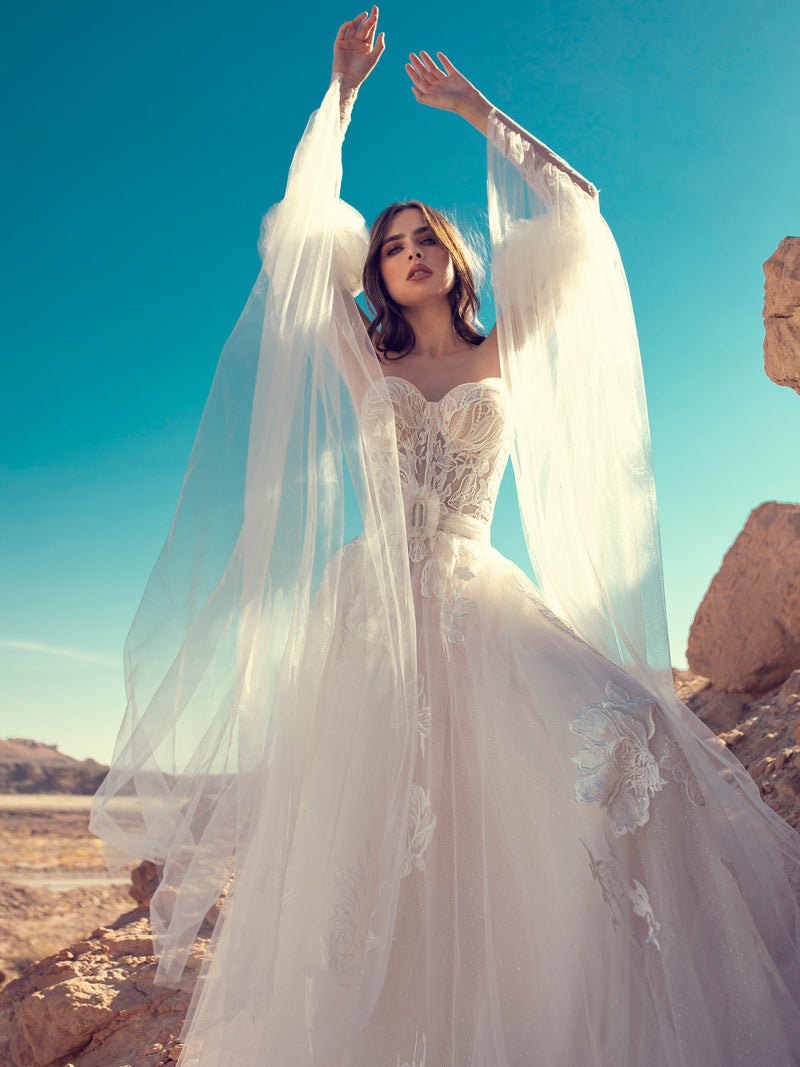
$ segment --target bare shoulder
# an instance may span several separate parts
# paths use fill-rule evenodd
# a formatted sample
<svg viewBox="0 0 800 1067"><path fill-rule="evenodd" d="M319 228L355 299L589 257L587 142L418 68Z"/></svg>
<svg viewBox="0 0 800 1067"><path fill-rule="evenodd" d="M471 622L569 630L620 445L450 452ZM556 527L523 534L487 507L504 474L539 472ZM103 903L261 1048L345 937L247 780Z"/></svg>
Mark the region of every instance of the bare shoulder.
<svg viewBox="0 0 800 1067"><path fill-rule="evenodd" d="M494 326L486 337L476 349L476 355L480 363L481 377L500 377L500 366L499 349L496 326Z"/></svg>

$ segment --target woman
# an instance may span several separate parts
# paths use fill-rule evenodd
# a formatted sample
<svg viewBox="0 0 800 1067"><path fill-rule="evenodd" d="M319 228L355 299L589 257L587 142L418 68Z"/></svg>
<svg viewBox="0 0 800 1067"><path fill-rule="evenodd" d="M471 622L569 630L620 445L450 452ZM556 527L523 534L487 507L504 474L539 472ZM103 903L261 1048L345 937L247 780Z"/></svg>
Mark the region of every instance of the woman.
<svg viewBox="0 0 800 1067"><path fill-rule="evenodd" d="M338 200L341 138L358 88L384 51L375 9L342 26L334 50L334 80L297 150L284 200L266 216L263 271L220 363L170 534L128 643L129 711L92 824L120 853L164 862L164 878L152 910L162 978L176 981L202 916L232 877L193 1006L181 1063L447 1067L531 1065L784 1065L800 1062L797 838L759 799L743 770L671 694L645 410L635 335L623 274L591 185L487 102L444 57L413 56L407 69L419 101L458 112L487 134L496 327L484 340L476 329L474 290L464 250L443 218L417 202L389 207L374 226L363 278L375 317L366 330L353 298L360 220ZM526 533L540 591L489 545L490 513L511 450ZM115 803L134 787L139 797L136 821L126 824ZM362 531L350 541L345 531L356 511Z"/></svg>

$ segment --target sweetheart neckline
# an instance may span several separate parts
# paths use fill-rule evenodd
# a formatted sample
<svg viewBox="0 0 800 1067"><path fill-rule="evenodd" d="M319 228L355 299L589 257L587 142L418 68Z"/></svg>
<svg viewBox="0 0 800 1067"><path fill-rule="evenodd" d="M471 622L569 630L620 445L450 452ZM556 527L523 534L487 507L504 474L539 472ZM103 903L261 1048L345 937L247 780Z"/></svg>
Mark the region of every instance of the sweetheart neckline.
<svg viewBox="0 0 800 1067"><path fill-rule="evenodd" d="M488 385L498 383L502 388L503 379L498 376L489 377L480 380L458 383L452 387L438 400L428 400L425 396L421 389L409 380L401 376L395 375L383 375L384 380L392 380L402 382L412 390L417 393L424 402L429 405L437 406L441 404L458 390L464 388Z"/></svg>

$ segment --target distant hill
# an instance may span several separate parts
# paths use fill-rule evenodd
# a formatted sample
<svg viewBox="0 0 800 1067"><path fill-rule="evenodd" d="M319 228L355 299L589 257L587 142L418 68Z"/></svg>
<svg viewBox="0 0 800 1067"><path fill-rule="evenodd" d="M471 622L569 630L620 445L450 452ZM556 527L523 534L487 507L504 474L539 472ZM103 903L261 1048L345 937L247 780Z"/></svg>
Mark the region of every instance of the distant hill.
<svg viewBox="0 0 800 1067"><path fill-rule="evenodd" d="M0 741L0 793L44 793L91 794L96 790L109 768L91 759L80 761L59 751L56 746L48 745L29 739L13 738Z"/></svg>

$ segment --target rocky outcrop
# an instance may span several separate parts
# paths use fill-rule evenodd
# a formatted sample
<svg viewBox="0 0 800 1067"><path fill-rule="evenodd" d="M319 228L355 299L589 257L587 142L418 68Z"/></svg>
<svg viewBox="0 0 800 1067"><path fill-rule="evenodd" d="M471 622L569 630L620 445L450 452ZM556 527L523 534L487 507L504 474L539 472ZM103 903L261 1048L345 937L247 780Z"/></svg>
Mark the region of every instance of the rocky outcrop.
<svg viewBox="0 0 800 1067"><path fill-rule="evenodd" d="M800 393L800 237L786 237L779 245L776 251L763 265L765 280L764 323L765 327L764 360L766 373L777 384L787 386Z"/></svg>
<svg viewBox="0 0 800 1067"><path fill-rule="evenodd" d="M65 944L86 936L87 932L103 923L111 921L132 906L125 885L111 884L96 884L63 891L0 880L0 987L19 976L38 960L62 949ZM0 1056L0 1065L5 1066Z"/></svg>
<svg viewBox="0 0 800 1067"><path fill-rule="evenodd" d="M691 671L710 680L716 690L728 693L751 695L762 694L782 683L800 664L800 504L768 502L753 510L741 532L725 556L721 568L714 577L693 621L689 636L687 658Z"/></svg>
<svg viewBox="0 0 800 1067"><path fill-rule="evenodd" d="M718 734L732 729L745 717L748 708L747 695L722 692L716 689L708 678L694 674L690 671L680 671L673 668L673 681L677 697L684 703L713 731Z"/></svg>
<svg viewBox="0 0 800 1067"><path fill-rule="evenodd" d="M709 679L694 675L689 671L673 671L676 695L702 719L734 753L756 783L765 802L796 829L800 831L800 669L794 671L782 685L755 699L744 694L728 694L715 689Z"/></svg>
<svg viewBox="0 0 800 1067"><path fill-rule="evenodd" d="M80 761L58 751L56 747L31 740L17 738L0 741L0 793L63 793L89 795L95 792L104 778L108 768L91 759Z"/></svg>
<svg viewBox="0 0 800 1067"><path fill-rule="evenodd" d="M0 1064L7 1067L159 1067L176 1062L180 1054L179 1036L208 939L199 939L192 952L179 990L154 985L155 968L147 909L138 909L119 918L112 926L98 928L91 937L37 963L0 992Z"/></svg>

